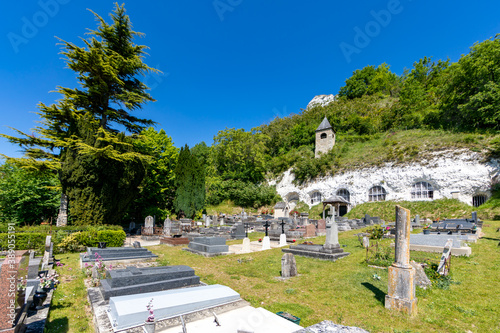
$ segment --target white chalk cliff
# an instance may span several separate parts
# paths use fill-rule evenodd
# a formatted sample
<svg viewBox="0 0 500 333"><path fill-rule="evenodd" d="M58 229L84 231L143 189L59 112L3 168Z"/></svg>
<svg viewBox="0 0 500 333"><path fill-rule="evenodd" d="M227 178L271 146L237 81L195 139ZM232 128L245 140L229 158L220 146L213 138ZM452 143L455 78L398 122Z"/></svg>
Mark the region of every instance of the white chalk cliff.
<svg viewBox="0 0 500 333"><path fill-rule="evenodd" d="M452 150L431 153L433 157L424 161L402 165L387 163L383 166L346 171L335 175L316 179L301 185L295 185L293 172L289 169L279 179L270 182L285 201L292 201L300 200L311 206L311 197L313 193L320 192L322 199L335 195L342 189L348 190L350 195L350 202L353 206L369 201L368 191L375 186L382 186L387 193L386 200L430 200L444 198L457 198L461 201L471 205L473 196L491 196L491 184L500 180L500 160L491 159L486 161L483 155L466 149L450 151ZM411 199L411 188L418 182L426 182L433 186L433 199Z"/></svg>

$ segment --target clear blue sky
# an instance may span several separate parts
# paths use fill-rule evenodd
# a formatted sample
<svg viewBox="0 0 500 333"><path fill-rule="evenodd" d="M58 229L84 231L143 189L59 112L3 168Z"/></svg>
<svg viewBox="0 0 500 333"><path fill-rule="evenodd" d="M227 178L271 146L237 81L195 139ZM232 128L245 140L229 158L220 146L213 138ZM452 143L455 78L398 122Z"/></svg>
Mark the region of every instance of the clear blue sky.
<svg viewBox="0 0 500 333"><path fill-rule="evenodd" d="M157 101L149 104L135 115L153 120L171 136L177 148L187 143L190 147L202 141L210 145L218 131L226 128L242 128L249 130L274 118L300 112L316 94L335 94L354 70L386 62L397 75L424 56L455 61L476 42L485 40L500 32L500 2L496 0L471 2L444 0L440 1L408 0L345 1L247 0L186 0L176 1L124 1L135 30L147 34L136 42L150 47L146 63L163 71L164 75L147 77L145 82L154 89L150 92ZM106 19L114 7L112 0L24 0L20 1L1 1L0 44L0 91L1 133L14 134L7 125L29 133L39 118L35 113L38 102L50 104L61 97L56 93L51 93L57 86L76 87L74 73L65 67L55 36L79 44L87 28L96 28L95 18L86 8L91 9ZM20 156L19 148L0 138L0 152L9 156Z"/></svg>

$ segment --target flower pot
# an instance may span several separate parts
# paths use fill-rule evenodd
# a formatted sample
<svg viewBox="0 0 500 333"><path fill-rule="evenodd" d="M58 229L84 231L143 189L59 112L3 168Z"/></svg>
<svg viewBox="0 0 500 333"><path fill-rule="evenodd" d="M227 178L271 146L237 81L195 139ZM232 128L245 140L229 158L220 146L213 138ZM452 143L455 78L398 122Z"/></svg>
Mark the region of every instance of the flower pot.
<svg viewBox="0 0 500 333"><path fill-rule="evenodd" d="M144 326L144 330L148 333L154 333L155 331L155 322L153 321L154 322L145 321Z"/></svg>
<svg viewBox="0 0 500 333"><path fill-rule="evenodd" d="M43 305L43 302L46 300L47 296L47 292L41 291L40 292L37 290L34 295L33 297L33 301L32 305L35 309Z"/></svg>
<svg viewBox="0 0 500 333"><path fill-rule="evenodd" d="M423 232L423 234L430 234L430 230L428 229L424 229Z"/></svg>

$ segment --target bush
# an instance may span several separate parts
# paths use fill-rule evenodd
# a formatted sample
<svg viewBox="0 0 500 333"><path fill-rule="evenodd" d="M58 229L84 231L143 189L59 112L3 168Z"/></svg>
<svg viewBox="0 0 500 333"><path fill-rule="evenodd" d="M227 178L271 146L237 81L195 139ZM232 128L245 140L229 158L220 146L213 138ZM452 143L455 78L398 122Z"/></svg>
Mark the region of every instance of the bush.
<svg viewBox="0 0 500 333"><path fill-rule="evenodd" d="M58 245L58 249L63 252L68 252L79 251L83 247L96 247L99 242L106 242L108 247L122 247L126 237L125 231L121 230L89 230L87 231L82 231L70 234L63 239Z"/></svg>
<svg viewBox="0 0 500 333"><path fill-rule="evenodd" d="M45 245L45 234L39 233L15 233L15 250L24 250L33 249L41 253L43 253ZM8 249L9 241L9 233L0 233L0 247L4 249L4 250Z"/></svg>
<svg viewBox="0 0 500 333"><path fill-rule="evenodd" d="M376 225L366 231L369 233L370 233L370 238L373 239L377 240L382 238L384 234L384 230L380 225Z"/></svg>

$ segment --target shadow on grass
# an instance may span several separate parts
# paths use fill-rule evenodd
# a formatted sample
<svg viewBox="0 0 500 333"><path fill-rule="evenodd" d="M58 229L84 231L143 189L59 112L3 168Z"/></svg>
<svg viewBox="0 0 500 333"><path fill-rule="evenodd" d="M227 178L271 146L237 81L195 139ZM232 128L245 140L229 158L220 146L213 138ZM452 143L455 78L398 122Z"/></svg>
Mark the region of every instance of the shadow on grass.
<svg viewBox="0 0 500 333"><path fill-rule="evenodd" d="M487 237L483 237L480 239L491 240L496 241L500 241L500 238L495 238Z"/></svg>
<svg viewBox="0 0 500 333"><path fill-rule="evenodd" d="M54 319L54 320L47 323L44 332L49 333L53 333L68 332L69 328L68 318L66 317L62 317L64 318L60 318Z"/></svg>
<svg viewBox="0 0 500 333"><path fill-rule="evenodd" d="M363 285L363 286L374 293L374 297L384 306L385 306L385 296L386 294L381 290L372 284L367 282L360 283Z"/></svg>

